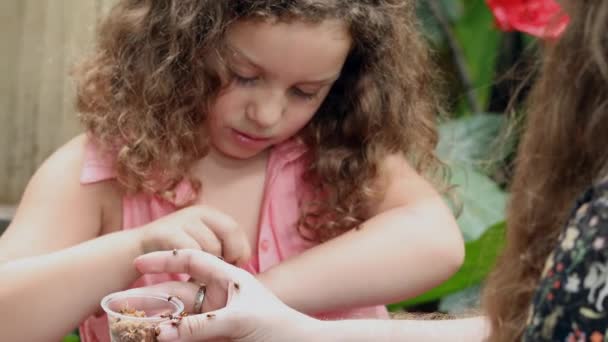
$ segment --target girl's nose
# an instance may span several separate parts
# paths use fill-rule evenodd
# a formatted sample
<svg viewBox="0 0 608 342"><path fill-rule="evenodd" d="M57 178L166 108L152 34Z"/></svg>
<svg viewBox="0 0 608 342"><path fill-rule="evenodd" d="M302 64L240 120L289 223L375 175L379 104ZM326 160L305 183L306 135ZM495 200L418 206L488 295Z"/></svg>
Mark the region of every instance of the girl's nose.
<svg viewBox="0 0 608 342"><path fill-rule="evenodd" d="M271 96L261 96L250 103L246 109L247 118L262 128L268 128L277 124L282 118L286 108L286 102L282 94L274 93L276 94L268 94Z"/></svg>

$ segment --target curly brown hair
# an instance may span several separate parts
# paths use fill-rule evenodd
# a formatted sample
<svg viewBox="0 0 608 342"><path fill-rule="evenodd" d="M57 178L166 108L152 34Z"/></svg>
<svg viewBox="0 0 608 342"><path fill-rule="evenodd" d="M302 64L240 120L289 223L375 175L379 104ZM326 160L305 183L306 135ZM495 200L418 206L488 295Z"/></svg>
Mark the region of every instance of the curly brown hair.
<svg viewBox="0 0 608 342"><path fill-rule="evenodd" d="M521 340L533 294L536 287L546 259L557 244L557 240L578 195L604 175L608 164L608 133L608 35L608 3L604 0L567 1L565 7L571 18L568 29L558 42L549 44L546 48L540 75L531 95L525 133L518 152L515 176L511 189L512 193L508 210L507 244L495 270L489 279L484 296L485 307L492 325L490 340L502 342Z"/></svg>
<svg viewBox="0 0 608 342"><path fill-rule="evenodd" d="M75 70L78 83L77 107L86 130L101 146L116 155L118 181L129 191L145 191L169 197L174 186L187 176L191 165L206 154L208 147L199 143L205 140L199 128L204 124L206 111L224 85L225 69L222 63L222 47L225 31L238 20L319 21L338 18L347 24L354 42L341 75L314 117L300 134L309 149L310 166L305 176L323 195L319 201L305 205L301 225L315 234L316 239L326 240L358 225L368 216L368 208L382 191L376 183L382 160L390 153L402 153L411 160L418 171L430 175L441 166L433 151L438 140L434 122L439 108L428 48L420 34L412 0L325 0L253 0L231 1L203 0L122 0L117 3L98 31L96 53Z"/></svg>

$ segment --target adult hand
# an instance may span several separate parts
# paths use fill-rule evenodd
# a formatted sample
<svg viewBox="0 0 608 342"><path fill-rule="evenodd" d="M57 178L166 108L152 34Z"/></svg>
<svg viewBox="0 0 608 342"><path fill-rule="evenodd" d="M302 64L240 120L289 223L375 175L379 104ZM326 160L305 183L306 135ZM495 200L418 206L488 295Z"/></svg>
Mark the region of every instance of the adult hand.
<svg viewBox="0 0 608 342"><path fill-rule="evenodd" d="M294 310L284 304L249 273L231 265L210 254L197 250L178 250L176 254L170 251L150 253L137 258L134 263L141 273L186 273L207 286L206 300L213 300L212 296L220 295L226 297L226 305L221 309L200 314L194 313L183 318L177 328L169 323L161 323L159 341L201 341L225 338L239 342L306 341L306 335L318 321ZM194 298L199 286L190 282L172 282L151 287L173 294L179 295L188 309L194 307Z"/></svg>

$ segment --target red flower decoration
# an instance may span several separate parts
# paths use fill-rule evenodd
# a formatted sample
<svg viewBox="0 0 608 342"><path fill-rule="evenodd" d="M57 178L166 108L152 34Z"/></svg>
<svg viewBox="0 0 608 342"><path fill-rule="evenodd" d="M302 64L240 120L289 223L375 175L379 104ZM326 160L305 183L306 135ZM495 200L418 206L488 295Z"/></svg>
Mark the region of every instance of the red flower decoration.
<svg viewBox="0 0 608 342"><path fill-rule="evenodd" d="M556 38L560 36L566 28L569 21L568 15L564 13L559 5L553 0L486 0L493 14L499 28L504 31L510 31L517 30L541 38Z"/></svg>

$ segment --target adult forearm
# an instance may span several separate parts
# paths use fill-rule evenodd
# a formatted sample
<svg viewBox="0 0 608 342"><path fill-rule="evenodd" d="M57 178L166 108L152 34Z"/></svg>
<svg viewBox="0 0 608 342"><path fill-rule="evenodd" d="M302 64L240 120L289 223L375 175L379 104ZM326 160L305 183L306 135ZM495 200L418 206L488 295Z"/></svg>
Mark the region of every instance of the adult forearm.
<svg viewBox="0 0 608 342"><path fill-rule="evenodd" d="M376 342L391 341L423 341L432 342L437 341L472 342L483 341L487 335L488 329L485 318L480 317L463 319L432 321L410 320L355 320L333 321L315 321L302 341L307 340L313 341L336 342L340 341L357 342L378 341Z"/></svg>
<svg viewBox="0 0 608 342"><path fill-rule="evenodd" d="M3 339L14 341L20 340L35 341L57 340L79 324L82 319L95 311L101 298L108 293L125 288L138 278L138 274L131 261L141 253L136 231L123 231L105 236L66 249L48 254L5 262L0 265L0 278L2 282L0 289L0 329Z"/></svg>

